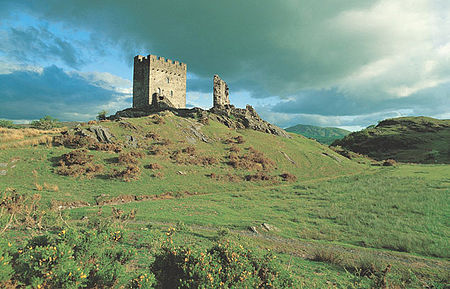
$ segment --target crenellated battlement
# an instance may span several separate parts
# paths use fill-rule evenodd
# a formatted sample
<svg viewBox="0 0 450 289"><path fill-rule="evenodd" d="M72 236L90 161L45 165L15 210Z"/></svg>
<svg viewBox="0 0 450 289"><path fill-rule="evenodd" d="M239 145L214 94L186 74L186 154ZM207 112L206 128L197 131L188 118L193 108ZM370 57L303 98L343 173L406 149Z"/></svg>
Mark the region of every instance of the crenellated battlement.
<svg viewBox="0 0 450 289"><path fill-rule="evenodd" d="M164 70L170 73L185 73L187 70L187 66L186 64L176 60L166 59L164 57L160 57L155 55L148 54L150 55L145 56L139 55L135 56L134 60L135 64L149 64L151 67L151 69L155 69Z"/></svg>
<svg viewBox="0 0 450 289"><path fill-rule="evenodd" d="M147 107L152 104L154 95L157 94L168 98L173 105L178 108L182 108L186 106L186 80L187 66L186 64L176 60L167 59L150 54L146 56L138 55L134 57L133 95L133 107Z"/></svg>

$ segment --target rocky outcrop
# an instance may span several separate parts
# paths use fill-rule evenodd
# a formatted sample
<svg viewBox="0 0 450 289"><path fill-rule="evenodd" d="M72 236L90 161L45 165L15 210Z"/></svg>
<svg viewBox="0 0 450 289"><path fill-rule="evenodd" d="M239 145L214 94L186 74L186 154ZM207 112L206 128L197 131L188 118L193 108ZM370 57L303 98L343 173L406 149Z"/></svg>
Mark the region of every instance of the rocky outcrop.
<svg viewBox="0 0 450 289"><path fill-rule="evenodd" d="M245 109L235 108L233 105L219 108L214 107L210 110L211 114L210 117L222 123L231 128L241 128L250 129L284 137L289 138L291 137L282 129L260 118L260 117L251 105L247 105Z"/></svg>
<svg viewBox="0 0 450 289"><path fill-rule="evenodd" d="M209 110L204 110L200 108L185 109L167 108L158 110L154 108L148 110L128 109L118 112L114 115L110 116L109 119L113 120L117 120L123 117L127 118L142 117L151 115L163 111L170 111L176 115L182 117L186 117L200 119L208 119L215 120L225 125L230 128L239 129L251 129L283 137L290 138L289 134L282 129L260 118L260 117L252 106L248 105L245 109L236 108L232 105L225 105L227 106L214 107Z"/></svg>

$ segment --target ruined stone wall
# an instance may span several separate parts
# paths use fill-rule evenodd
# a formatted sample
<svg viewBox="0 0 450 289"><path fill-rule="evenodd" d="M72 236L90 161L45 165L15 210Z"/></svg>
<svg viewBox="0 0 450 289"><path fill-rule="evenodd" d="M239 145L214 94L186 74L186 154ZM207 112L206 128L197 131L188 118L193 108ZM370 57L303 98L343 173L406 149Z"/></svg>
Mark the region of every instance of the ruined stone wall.
<svg viewBox="0 0 450 289"><path fill-rule="evenodd" d="M174 61L153 55L149 55L146 57L138 55L134 60L133 94L133 108L144 108L149 106L152 104L153 94L159 94L165 96L177 108L186 108L186 77L187 65L178 61Z"/></svg>
<svg viewBox="0 0 450 289"><path fill-rule="evenodd" d="M218 75L214 75L213 82L213 107L222 107L230 104L229 97L229 91L228 86L225 81L222 80Z"/></svg>

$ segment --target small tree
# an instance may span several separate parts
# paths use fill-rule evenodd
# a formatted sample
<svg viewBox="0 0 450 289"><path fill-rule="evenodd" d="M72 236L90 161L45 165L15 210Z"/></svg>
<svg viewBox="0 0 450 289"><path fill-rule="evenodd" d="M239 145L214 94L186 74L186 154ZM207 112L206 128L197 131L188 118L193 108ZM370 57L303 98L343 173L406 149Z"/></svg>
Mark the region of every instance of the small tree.
<svg viewBox="0 0 450 289"><path fill-rule="evenodd" d="M48 115L46 115L46 116L38 120L34 121L31 122L31 127L39 129L51 129L59 126L59 120Z"/></svg>
<svg viewBox="0 0 450 289"><path fill-rule="evenodd" d="M103 110L99 112L97 116L97 119L100 120L106 120L106 114L109 113L105 110Z"/></svg>

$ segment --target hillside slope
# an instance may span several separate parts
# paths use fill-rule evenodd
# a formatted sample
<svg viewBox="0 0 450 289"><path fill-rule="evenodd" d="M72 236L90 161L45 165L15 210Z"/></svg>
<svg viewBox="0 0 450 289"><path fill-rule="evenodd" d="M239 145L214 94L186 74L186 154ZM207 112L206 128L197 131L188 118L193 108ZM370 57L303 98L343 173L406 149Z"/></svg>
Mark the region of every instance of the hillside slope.
<svg viewBox="0 0 450 289"><path fill-rule="evenodd" d="M424 163L450 163L450 120L442 120L425 117L401 117L381 121L377 126L368 128L351 134L340 140L335 141L332 145L336 146L338 145L358 153L365 154L377 160L392 159L403 162Z"/></svg>
<svg viewBox="0 0 450 289"><path fill-rule="evenodd" d="M5 176L1 176L0 188L13 187L23 192L32 192L36 190L36 184L40 185L44 183L58 186L58 193L42 190L43 198L70 201L81 200L95 204L97 196L106 195L113 197L124 194L132 195L159 194L170 192L178 192L215 193L224 190L243 190L270 185L290 183L280 176L287 173L300 181L350 174L364 169L360 165L343 157L324 146L301 136L286 138L248 129L232 129L214 120L210 120L206 123L201 119L179 117L170 112L166 112L144 117L85 124L58 137L59 146L50 144L49 135L45 135L45 145L32 147L20 145L19 141L12 140L2 144L5 149L0 151L0 163L7 163L16 158L13 169L9 165ZM87 135L100 127L112 134L106 143L92 143ZM70 170L71 158L80 158L81 166L80 170L89 165L90 172ZM80 149L89 149L77 157L67 154ZM65 164L61 166L63 156Z"/></svg>
<svg viewBox="0 0 450 289"><path fill-rule="evenodd" d="M302 135L306 137L316 139L319 143L330 145L334 140L341 139L352 132L343 129L332 127L322 127L310 125L299 124L294 126L286 128L286 131Z"/></svg>

